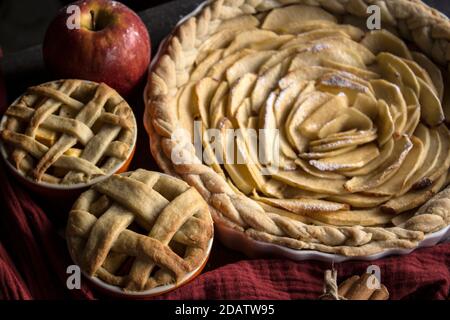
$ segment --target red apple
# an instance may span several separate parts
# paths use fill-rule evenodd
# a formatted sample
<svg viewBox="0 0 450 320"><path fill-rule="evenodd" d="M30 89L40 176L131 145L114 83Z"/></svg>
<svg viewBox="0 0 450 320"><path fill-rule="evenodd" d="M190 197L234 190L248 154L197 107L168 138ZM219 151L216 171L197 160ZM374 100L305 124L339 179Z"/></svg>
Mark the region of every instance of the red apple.
<svg viewBox="0 0 450 320"><path fill-rule="evenodd" d="M76 2L62 9L51 23L47 30L43 46L43 54L46 65L57 76L63 78L77 78L106 83L117 90L121 95L128 96L146 75L151 56L150 36L144 24L137 14L127 7L119 2L107 0L85 0ZM78 6L80 14L80 19L76 20L77 8L72 6Z"/></svg>

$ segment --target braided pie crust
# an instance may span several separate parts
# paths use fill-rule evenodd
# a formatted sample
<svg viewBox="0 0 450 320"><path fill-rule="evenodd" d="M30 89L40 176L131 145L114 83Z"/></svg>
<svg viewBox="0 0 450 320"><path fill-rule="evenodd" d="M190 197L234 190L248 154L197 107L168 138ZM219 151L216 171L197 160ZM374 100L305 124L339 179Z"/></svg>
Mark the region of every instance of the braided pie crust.
<svg viewBox="0 0 450 320"><path fill-rule="evenodd" d="M314 250L351 256L366 256L391 248L414 248L428 234L441 230L450 224L450 200L447 196L448 170L450 163L450 134L445 124L448 101L440 66L447 72L450 59L450 23L446 17L417 0L218 0L209 2L193 17L189 18L176 29L164 45L149 77L145 95L146 109L144 123L150 136L152 154L165 172L180 177L198 190L210 205L214 221L245 233L249 238L301 250ZM180 154L181 162L171 160L179 142L173 138L177 129L183 128L194 137L193 120L200 120L205 129L214 128L223 133L226 129L280 129L281 170L268 176L261 175L263 164L223 165L212 155L208 166L198 158L191 140ZM368 7L375 4L381 11L382 30L367 31ZM253 159L244 134L236 149L246 159ZM211 145L203 140L203 154L211 155ZM263 137L259 140L271 148L271 137ZM270 152L265 155L268 162L272 161Z"/></svg>

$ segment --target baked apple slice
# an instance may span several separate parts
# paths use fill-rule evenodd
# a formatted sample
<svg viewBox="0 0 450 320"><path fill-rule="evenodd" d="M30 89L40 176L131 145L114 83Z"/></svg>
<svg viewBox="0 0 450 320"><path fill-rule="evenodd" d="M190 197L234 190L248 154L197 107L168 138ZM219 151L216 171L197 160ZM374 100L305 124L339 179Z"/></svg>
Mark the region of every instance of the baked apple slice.
<svg viewBox="0 0 450 320"><path fill-rule="evenodd" d="M265 19L262 25L262 29L271 30L277 31L283 28L287 25L300 21L304 21L304 22L317 20L322 21L327 21L336 23L337 19L332 15L324 10L317 7L302 5L292 5L281 8L278 8L270 11L270 12Z"/></svg>
<svg viewBox="0 0 450 320"><path fill-rule="evenodd" d="M357 148L357 146L352 146L348 147L342 148L327 152L308 152L300 153L299 157L300 156L303 159L319 159L332 157L348 153Z"/></svg>
<svg viewBox="0 0 450 320"><path fill-rule="evenodd" d="M363 192L370 195L383 196L391 196L403 194L409 189L405 189L404 182L413 174L423 165L424 158L424 147L422 143L419 139L415 137L411 137L411 141L413 144L412 148L405 158L400 167L397 171L394 176L389 179L384 183L377 187L365 191Z"/></svg>
<svg viewBox="0 0 450 320"><path fill-rule="evenodd" d="M361 112L371 119L373 121L375 121L378 116L379 112L378 108L379 109L377 100L371 95L370 95L359 93L356 97L353 107Z"/></svg>
<svg viewBox="0 0 450 320"><path fill-rule="evenodd" d="M411 106L407 108L408 112L408 120L407 124L405 128L405 134L409 135L409 136L413 135L414 132L420 122L420 108L416 106Z"/></svg>
<svg viewBox="0 0 450 320"><path fill-rule="evenodd" d="M219 85L211 101L209 108L209 112L210 120L209 122L212 128L218 128L220 120L225 117L226 107L226 103L228 100L229 87L227 82L223 81Z"/></svg>
<svg viewBox="0 0 450 320"><path fill-rule="evenodd" d="M299 34L320 29L341 26L330 20L310 20L308 21L292 21L282 26L276 31L283 34Z"/></svg>
<svg viewBox="0 0 450 320"><path fill-rule="evenodd" d="M387 30L383 29L384 30L378 30L372 31L366 34L366 36L362 39L360 43L370 50L373 54L377 55L381 52L389 52L397 56L412 60L411 54L409 50L403 41Z"/></svg>
<svg viewBox="0 0 450 320"><path fill-rule="evenodd" d="M384 100L378 100L378 117L376 121L378 130L378 135L377 139L380 146L384 145L390 140L391 140L395 132L395 125L393 115L391 112L391 109Z"/></svg>
<svg viewBox="0 0 450 320"><path fill-rule="evenodd" d="M439 81L443 81L442 76L439 69L437 68L439 72L440 77L438 78L441 78L435 82L438 82L437 84L434 83L427 71L423 68L416 62L412 60L403 59L403 60L414 73L416 77L420 78L426 82L433 90L440 99L442 102L442 98L441 93L442 95L443 91L442 92L437 89L436 85L440 85L439 84ZM443 86L443 82L441 85Z"/></svg>
<svg viewBox="0 0 450 320"><path fill-rule="evenodd" d="M318 131L322 128L328 123L337 117L337 115L345 111L348 107L348 98L344 95L337 95L322 105L304 120L299 127L301 134L309 139L316 139L318 136Z"/></svg>
<svg viewBox="0 0 450 320"><path fill-rule="evenodd" d="M387 202L380 208L385 212L392 214L399 214L418 207L425 203L425 202L429 200L446 185L447 179L447 174L444 174L436 180L434 184L431 185L424 189L418 190L412 190L405 194L401 196L392 199Z"/></svg>
<svg viewBox="0 0 450 320"><path fill-rule="evenodd" d="M226 74L226 79L230 85L234 84L240 78L249 73L255 74L258 72L259 68L263 63L267 61L267 59L273 55L273 51L264 51L260 52L255 52L254 54L250 54L238 60L227 69Z"/></svg>
<svg viewBox="0 0 450 320"><path fill-rule="evenodd" d="M326 68L318 66L302 66L288 73L284 77L280 79L279 84L280 89L284 89L295 83L299 81L315 81L320 78L329 73L335 72L330 68Z"/></svg>
<svg viewBox="0 0 450 320"><path fill-rule="evenodd" d="M364 191L375 188L381 185L397 173L408 154L413 147L413 144L408 136L403 135L395 142L392 154L388 158L385 163L369 174L364 176L355 177L345 183L345 189L352 193Z"/></svg>
<svg viewBox="0 0 450 320"><path fill-rule="evenodd" d="M323 76L319 81L317 88L322 91L330 93L334 95L344 94L348 99L350 105L353 105L356 100L356 97L361 93L371 95L373 96L372 89L368 83L360 81L355 76L351 77L345 73L330 73Z"/></svg>
<svg viewBox="0 0 450 320"><path fill-rule="evenodd" d="M395 125L395 133L399 135L403 133L406 125L407 119L407 106L405 100L400 91L399 87L385 80L371 80L370 83L375 93L375 95L379 100L384 100L388 106Z"/></svg>
<svg viewBox="0 0 450 320"><path fill-rule="evenodd" d="M264 74L259 74L254 88L251 95L251 100L253 108L255 112L259 111L260 107L263 105L270 94L277 86L279 80L283 73L283 64L276 64L276 65L267 70Z"/></svg>
<svg viewBox="0 0 450 320"><path fill-rule="evenodd" d="M283 35L285 36L280 36L274 39L272 38L259 41L250 44L248 48L253 50L260 51L273 51L271 50L278 52L279 49L289 41L293 39L295 37L291 35Z"/></svg>
<svg viewBox="0 0 450 320"><path fill-rule="evenodd" d="M428 84L420 78L418 78L420 86L420 94L419 98L421 109L421 117L424 122L430 126L437 126L442 123L445 119L444 113L439 99Z"/></svg>
<svg viewBox="0 0 450 320"><path fill-rule="evenodd" d="M236 53L229 56L225 56L225 57L221 59L208 70L207 76L212 78L218 81L221 81L226 80L226 70L237 61L242 58L250 54L254 53L254 51L250 50L243 50L241 51Z"/></svg>
<svg viewBox="0 0 450 320"><path fill-rule="evenodd" d="M443 173L447 172L448 168L450 165L450 133L445 125L440 125L436 130L438 134L438 140L440 143L440 150L438 154L434 154L437 159L435 164L425 176L422 180L416 183L416 187L420 187L424 185L428 185L432 183L440 177Z"/></svg>
<svg viewBox="0 0 450 320"><path fill-rule="evenodd" d="M273 178L283 182L294 187L309 191L325 194L331 195L335 194L339 195L347 192L344 188L344 184L346 180L338 180L320 179L302 171L297 170L295 171L280 171L273 174Z"/></svg>
<svg viewBox="0 0 450 320"><path fill-rule="evenodd" d="M374 159L374 160L370 162L365 166L359 169L346 172L342 173L345 175L349 177L364 176L369 174L377 169L387 161L393 152L394 148L394 141L395 140L391 139L381 147L379 156Z"/></svg>
<svg viewBox="0 0 450 320"><path fill-rule="evenodd" d="M392 215L384 212L378 208L373 209L358 210L346 211L341 211L329 213L308 213L307 215L312 218L325 223L336 226L374 226L383 225L388 223L392 220Z"/></svg>
<svg viewBox="0 0 450 320"><path fill-rule="evenodd" d="M364 32L360 29L356 27L349 25L340 25L324 20L313 20L308 23L300 22L294 22L287 25L277 32L284 34L303 34L308 32L321 30L325 32L330 32L332 31L338 34L345 34L354 41L359 42L364 36Z"/></svg>
<svg viewBox="0 0 450 320"><path fill-rule="evenodd" d="M371 130L366 133L362 134L355 135L354 137L347 139L341 139L334 141L310 147L310 151L315 153L322 152L327 152L348 147L355 146L361 146L365 144L373 141L377 139L377 135L375 130Z"/></svg>
<svg viewBox="0 0 450 320"><path fill-rule="evenodd" d="M396 84L400 86L406 86L412 89L417 95L420 94L420 86L416 76L406 63L400 58L389 53L383 52L377 56L377 60L378 64L382 71L382 75L387 79Z"/></svg>
<svg viewBox="0 0 450 320"><path fill-rule="evenodd" d="M379 156L379 151L377 145L370 143L366 145L344 154L338 156L317 160L311 160L309 163L313 166L322 171L343 171L360 168L366 165L375 158Z"/></svg>
<svg viewBox="0 0 450 320"><path fill-rule="evenodd" d="M370 70L357 67L340 62L327 57L325 59L325 57L321 59L321 64L322 66L334 69L338 71L345 72L349 73L366 80L375 79L381 78L379 74Z"/></svg>
<svg viewBox="0 0 450 320"><path fill-rule="evenodd" d="M345 176L342 175L334 172L322 170L315 167L310 164L306 160L300 159L296 159L295 162L297 165L307 173L308 173L319 178L328 179L332 180L335 179L345 179Z"/></svg>
<svg viewBox="0 0 450 320"><path fill-rule="evenodd" d="M223 49L218 49L220 50L212 50L208 56L202 61L196 64L196 65L192 72L190 77L190 81L198 81L205 77L208 73L210 69L222 59L223 53Z"/></svg>
<svg viewBox="0 0 450 320"><path fill-rule="evenodd" d="M441 101L442 101L444 93L444 83L442 73L440 69L425 55L419 52L412 52L413 60L418 63L427 73L431 78L435 88L436 88L437 94ZM425 80L427 79L422 79Z"/></svg>
<svg viewBox="0 0 450 320"><path fill-rule="evenodd" d="M287 118L286 123L286 134L289 141L291 145L296 147L297 151L301 152L305 151L305 147L307 146L307 139L301 135L298 129L301 124L312 114L321 106L330 100L333 96L325 93L319 92L311 92L303 100L294 107Z"/></svg>
<svg viewBox="0 0 450 320"><path fill-rule="evenodd" d="M228 117L233 118L237 109L241 104L244 100L246 98L250 96L254 86L257 79L257 75L252 73L248 73L243 76L231 87L229 96L229 100L227 106L227 113Z"/></svg>
<svg viewBox="0 0 450 320"><path fill-rule="evenodd" d="M219 85L219 82L211 78L204 78L198 82L195 87L194 91L194 95L193 97L196 108L196 113L200 115L204 127L208 128L210 127L209 114L209 107L210 103L216 92Z"/></svg>
<svg viewBox="0 0 450 320"><path fill-rule="evenodd" d="M334 195L326 198L327 200L345 203L349 205L353 208L372 208L377 207L387 202L391 197L389 196L380 196L382 197L374 196L370 196L358 193L352 193L354 194Z"/></svg>
<svg viewBox="0 0 450 320"><path fill-rule="evenodd" d="M228 45L224 51L224 56L229 56L234 53L240 51L243 49L247 48L252 45L252 43L264 41L274 40L278 37L276 33L270 31L257 29L247 30L243 31L241 30L237 33L232 42Z"/></svg>
<svg viewBox="0 0 450 320"><path fill-rule="evenodd" d="M315 212L327 213L346 210L350 209L347 204L338 203L324 200L310 199L275 199L263 197L256 196L254 199L268 204L272 206L287 210L293 213L303 215L310 213L317 213Z"/></svg>
<svg viewBox="0 0 450 320"><path fill-rule="evenodd" d="M373 124L371 119L357 109L353 108L347 108L341 114L336 116L336 118L323 125L317 134L319 138L323 138L328 136L332 134L338 133L343 131L347 131L351 129L355 129L363 131L368 131L373 128Z"/></svg>
<svg viewBox="0 0 450 320"><path fill-rule="evenodd" d="M404 179L402 189L408 191L417 183L430 172L432 171L438 161L438 157L435 156L440 153L440 140L438 132L435 130L431 130L426 126L422 124L419 124L414 133L414 136L418 138L422 142L423 148L423 160L420 158L416 159L423 164L414 172L410 175ZM406 192L401 192L396 195L401 195Z"/></svg>

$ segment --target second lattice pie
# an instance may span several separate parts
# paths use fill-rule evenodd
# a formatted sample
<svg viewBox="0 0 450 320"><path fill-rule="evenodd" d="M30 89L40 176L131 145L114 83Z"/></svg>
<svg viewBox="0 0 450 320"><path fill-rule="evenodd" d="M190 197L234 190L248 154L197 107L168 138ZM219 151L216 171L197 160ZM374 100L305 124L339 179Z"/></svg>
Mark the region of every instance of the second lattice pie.
<svg viewBox="0 0 450 320"><path fill-rule="evenodd" d="M170 284L179 284L186 281L188 274L203 267L208 256L213 235L213 225L207 204L193 187L178 179L162 174L139 169L139 170L109 177L81 195L74 205L69 215L66 233L69 250L74 262L89 276L95 276L103 282L129 292L139 292Z"/></svg>

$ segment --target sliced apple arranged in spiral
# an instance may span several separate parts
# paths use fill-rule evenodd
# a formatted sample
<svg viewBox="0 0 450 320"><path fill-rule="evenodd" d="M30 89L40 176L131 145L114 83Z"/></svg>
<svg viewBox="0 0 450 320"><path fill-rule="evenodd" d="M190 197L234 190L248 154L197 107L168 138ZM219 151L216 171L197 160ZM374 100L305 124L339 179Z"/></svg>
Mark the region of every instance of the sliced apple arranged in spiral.
<svg viewBox="0 0 450 320"><path fill-rule="evenodd" d="M218 129L220 134L215 141L203 141L204 154L208 156L212 168L225 177L234 190L250 196L264 208L270 208L270 212L302 221L343 226L373 226L395 224L402 220L394 215L416 209L445 186L450 165L450 134L445 124L447 111L442 106L447 100L441 69L422 53L411 51L407 44L387 30L367 32L355 26L338 24L336 18L318 7L298 5L292 5L272 10L264 16L241 15L232 23L224 23L201 45L189 79L176 100L179 112L179 124L193 134L192 120L201 120L204 133L209 129Z"/></svg>

